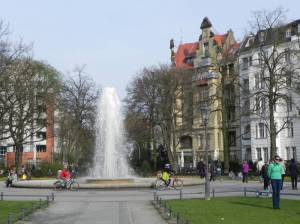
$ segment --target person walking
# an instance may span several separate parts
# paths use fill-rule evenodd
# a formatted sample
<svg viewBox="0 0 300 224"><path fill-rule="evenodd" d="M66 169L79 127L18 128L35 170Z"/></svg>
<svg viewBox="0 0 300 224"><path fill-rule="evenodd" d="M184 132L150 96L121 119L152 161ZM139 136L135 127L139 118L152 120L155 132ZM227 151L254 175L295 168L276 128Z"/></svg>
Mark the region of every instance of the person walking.
<svg viewBox="0 0 300 224"><path fill-rule="evenodd" d="M216 166L214 161L211 161L210 166L210 181L215 181L216 170Z"/></svg>
<svg viewBox="0 0 300 224"><path fill-rule="evenodd" d="M280 157L276 155L274 158L274 162L269 165L268 168L268 177L269 177L271 181L272 191L273 191L272 193L273 209L280 209L280 193L281 187L282 175L284 172L282 165L280 165Z"/></svg>
<svg viewBox="0 0 300 224"><path fill-rule="evenodd" d="M248 178L249 170L250 170L248 162L245 160L244 161L242 167L243 182L243 183L247 182L246 183L248 182Z"/></svg>
<svg viewBox="0 0 300 224"><path fill-rule="evenodd" d="M265 191L269 191L269 185L268 170L268 164L269 163L265 162L261 169L261 174L263 179L264 185L264 189Z"/></svg>
<svg viewBox="0 0 300 224"><path fill-rule="evenodd" d="M291 177L292 187L293 190L297 190L297 183L298 175L298 171L297 162L296 164L295 159L291 159L291 163L289 165L289 172Z"/></svg>
<svg viewBox="0 0 300 224"><path fill-rule="evenodd" d="M200 178L204 178L205 176L205 165L203 161L203 159L202 159L198 162L197 167L197 169L200 176Z"/></svg>

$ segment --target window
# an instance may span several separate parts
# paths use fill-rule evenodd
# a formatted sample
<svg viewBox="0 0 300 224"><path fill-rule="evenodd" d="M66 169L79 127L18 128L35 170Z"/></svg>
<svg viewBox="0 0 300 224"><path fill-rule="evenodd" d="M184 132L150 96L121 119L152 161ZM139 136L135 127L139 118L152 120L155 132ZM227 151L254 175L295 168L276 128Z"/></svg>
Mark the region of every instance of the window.
<svg viewBox="0 0 300 224"><path fill-rule="evenodd" d="M292 102L292 96L288 96L286 100L287 110L287 112L291 112L293 108L292 105L293 107Z"/></svg>
<svg viewBox="0 0 300 224"><path fill-rule="evenodd" d="M248 68L248 57L244 57L246 58L242 58L242 70L247 70Z"/></svg>
<svg viewBox="0 0 300 224"><path fill-rule="evenodd" d="M286 147L286 160L290 160L291 158L290 147Z"/></svg>
<svg viewBox="0 0 300 224"><path fill-rule="evenodd" d="M203 140L204 142L203 135L204 134L199 134L198 139L198 144L199 148L203 148L203 142L204 144Z"/></svg>
<svg viewBox="0 0 300 224"><path fill-rule="evenodd" d="M242 138L246 139L250 139L251 137L251 131L250 133L251 129L250 125L246 125L248 126L245 126L244 131L244 137Z"/></svg>
<svg viewBox="0 0 300 224"><path fill-rule="evenodd" d="M253 65L252 60L252 56L250 56L249 59L249 66L252 66Z"/></svg>
<svg viewBox="0 0 300 224"><path fill-rule="evenodd" d="M264 158L264 162L268 162L269 158L268 148L266 147L263 148Z"/></svg>
<svg viewBox="0 0 300 224"><path fill-rule="evenodd" d="M45 140L46 138L46 132L44 132L40 131L42 132L37 132L36 136L37 134L37 138L39 138Z"/></svg>
<svg viewBox="0 0 300 224"><path fill-rule="evenodd" d="M5 157L5 155L7 151L7 147L5 146L0 146L0 159L4 159Z"/></svg>
<svg viewBox="0 0 300 224"><path fill-rule="evenodd" d="M292 148L293 157L296 161L297 157L296 147L292 147Z"/></svg>
<svg viewBox="0 0 300 224"><path fill-rule="evenodd" d="M293 137L294 136L293 127L293 122L289 121L287 123L287 137Z"/></svg>
<svg viewBox="0 0 300 224"><path fill-rule="evenodd" d="M203 86L199 87L199 99L200 103L202 101L207 101L209 98L209 89L207 85L205 86Z"/></svg>
<svg viewBox="0 0 300 224"><path fill-rule="evenodd" d="M257 158L258 160L263 157L262 156L261 148L256 148Z"/></svg>
<svg viewBox="0 0 300 224"><path fill-rule="evenodd" d="M262 73L256 73L255 76L255 85L256 89L263 88L264 88L264 74Z"/></svg>
<svg viewBox="0 0 300 224"><path fill-rule="evenodd" d="M36 151L39 152L46 152L46 145L36 145Z"/></svg>
<svg viewBox="0 0 300 224"><path fill-rule="evenodd" d="M292 29L288 28L285 33L286 38L292 37L291 36L291 30Z"/></svg>
<svg viewBox="0 0 300 224"><path fill-rule="evenodd" d="M265 114L266 108L266 101L265 97L257 96L256 99L256 110L259 115L261 115Z"/></svg>
<svg viewBox="0 0 300 224"><path fill-rule="evenodd" d="M266 138L266 134L265 125L264 123L258 123L258 125L256 127L256 138Z"/></svg>
<svg viewBox="0 0 300 224"><path fill-rule="evenodd" d="M204 56L205 57L209 57L209 43L207 42L203 44Z"/></svg>
<svg viewBox="0 0 300 224"><path fill-rule="evenodd" d="M252 160L251 152L251 148L246 148L246 152L245 159L248 161Z"/></svg>
<svg viewBox="0 0 300 224"><path fill-rule="evenodd" d="M229 146L236 146L236 132L234 131L229 131Z"/></svg>
<svg viewBox="0 0 300 224"><path fill-rule="evenodd" d="M228 111L228 121L233 122L235 121L235 106L229 106Z"/></svg>
<svg viewBox="0 0 300 224"><path fill-rule="evenodd" d="M297 25L298 29L298 33L300 33L300 24Z"/></svg>

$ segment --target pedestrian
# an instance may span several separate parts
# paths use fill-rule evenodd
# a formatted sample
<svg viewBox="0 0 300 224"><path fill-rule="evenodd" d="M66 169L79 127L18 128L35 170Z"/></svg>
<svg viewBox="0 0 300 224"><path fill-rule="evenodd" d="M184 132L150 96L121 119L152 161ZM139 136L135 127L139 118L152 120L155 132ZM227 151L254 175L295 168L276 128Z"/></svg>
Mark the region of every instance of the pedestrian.
<svg viewBox="0 0 300 224"><path fill-rule="evenodd" d="M247 182L246 183L248 182L248 178L249 170L250 170L249 165L246 159L245 161L244 159L242 167L243 182L243 183Z"/></svg>
<svg viewBox="0 0 300 224"><path fill-rule="evenodd" d="M289 172L291 177L292 187L293 190L297 190L297 185L298 171L297 162L296 164L295 159L291 159L291 163L289 165Z"/></svg>
<svg viewBox="0 0 300 224"><path fill-rule="evenodd" d="M204 178L205 176L205 165L203 161L203 159L202 159L198 162L197 167L197 169L200 176L200 178Z"/></svg>
<svg viewBox="0 0 300 224"><path fill-rule="evenodd" d="M268 162L265 162L261 169L261 174L263 179L264 185L264 189L265 191L269 191L269 184L268 169Z"/></svg>
<svg viewBox="0 0 300 224"><path fill-rule="evenodd" d="M282 178L282 175L284 172L282 165L280 165L280 158L277 154L274 158L274 161L268 167L268 177L270 178L271 182L272 189L272 193L273 209L280 209L280 194Z"/></svg>
<svg viewBox="0 0 300 224"><path fill-rule="evenodd" d="M285 163L281 157L280 159L280 163L279 163L282 167L283 168L283 172L281 180L281 190L283 190L283 185L286 172L286 168Z"/></svg>

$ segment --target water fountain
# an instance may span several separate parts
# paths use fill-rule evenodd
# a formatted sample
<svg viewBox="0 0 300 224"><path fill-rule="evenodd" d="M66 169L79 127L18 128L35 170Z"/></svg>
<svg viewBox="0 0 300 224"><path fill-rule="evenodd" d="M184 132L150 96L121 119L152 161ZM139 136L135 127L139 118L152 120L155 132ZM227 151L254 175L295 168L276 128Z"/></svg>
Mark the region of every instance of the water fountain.
<svg viewBox="0 0 300 224"><path fill-rule="evenodd" d="M128 181L131 179L130 170L127 159L128 153L129 153L126 146L124 125L123 124L123 117L121 111L121 102L114 88L105 87L99 99L97 111L96 128L96 149L94 157L93 166L90 172L91 179L88 179L88 182L118 181Z"/></svg>

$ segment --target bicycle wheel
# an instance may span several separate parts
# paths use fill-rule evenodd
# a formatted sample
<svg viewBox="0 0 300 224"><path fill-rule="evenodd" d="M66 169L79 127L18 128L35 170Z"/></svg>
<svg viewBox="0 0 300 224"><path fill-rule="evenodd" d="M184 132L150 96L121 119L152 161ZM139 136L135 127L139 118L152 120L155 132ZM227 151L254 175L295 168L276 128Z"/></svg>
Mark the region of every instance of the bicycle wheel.
<svg viewBox="0 0 300 224"><path fill-rule="evenodd" d="M165 185L164 181L160 180L157 180L155 184L155 188L156 190L160 190L160 191L165 189Z"/></svg>
<svg viewBox="0 0 300 224"><path fill-rule="evenodd" d="M181 190L183 187L183 181L180 179L176 179L174 182L174 188L178 190Z"/></svg>
<svg viewBox="0 0 300 224"><path fill-rule="evenodd" d="M63 188L62 182L60 181L56 181L53 185L54 190L59 190L60 192Z"/></svg>
<svg viewBox="0 0 300 224"><path fill-rule="evenodd" d="M77 191L79 188L79 183L76 182L72 182L70 185L70 190L75 191Z"/></svg>

